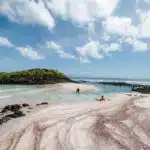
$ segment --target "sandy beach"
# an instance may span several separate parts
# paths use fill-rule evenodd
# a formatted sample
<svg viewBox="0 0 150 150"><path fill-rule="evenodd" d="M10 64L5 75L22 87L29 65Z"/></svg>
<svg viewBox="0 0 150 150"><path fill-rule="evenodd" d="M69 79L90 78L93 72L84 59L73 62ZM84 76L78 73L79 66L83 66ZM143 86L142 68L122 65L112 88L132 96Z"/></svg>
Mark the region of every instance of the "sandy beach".
<svg viewBox="0 0 150 150"><path fill-rule="evenodd" d="M7 123L0 126L0 150L149 150L150 148L150 95L143 95L135 93L123 93L125 94L120 94L113 97L108 101L104 102L98 102L93 100L93 102L83 102L72 104L59 104L44 106L29 114L22 118L12 120Z"/></svg>

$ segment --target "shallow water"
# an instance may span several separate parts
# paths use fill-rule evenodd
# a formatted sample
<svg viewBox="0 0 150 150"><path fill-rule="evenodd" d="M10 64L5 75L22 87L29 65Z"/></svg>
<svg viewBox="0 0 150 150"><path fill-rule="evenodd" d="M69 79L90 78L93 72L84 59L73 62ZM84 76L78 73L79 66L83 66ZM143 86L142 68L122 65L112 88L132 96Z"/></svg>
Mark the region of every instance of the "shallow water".
<svg viewBox="0 0 150 150"><path fill-rule="evenodd" d="M0 85L0 103L7 102L11 102L15 100L23 100L33 101L37 100L44 101L49 101L61 103L65 103L87 101L92 101L98 98L102 95L103 95L107 98L109 98L111 96L119 93L130 92L131 89L127 87L117 87L108 85L104 85L94 84L90 83L90 84L85 85L83 92L81 87L81 91L80 95L75 93L76 88L74 86L74 88L70 90L70 85L66 85L68 86L68 89L61 90L59 89L63 88L58 85L54 85L38 86L12 85ZM88 86L92 86L96 87L96 90L88 89ZM86 89L87 87L87 91Z"/></svg>

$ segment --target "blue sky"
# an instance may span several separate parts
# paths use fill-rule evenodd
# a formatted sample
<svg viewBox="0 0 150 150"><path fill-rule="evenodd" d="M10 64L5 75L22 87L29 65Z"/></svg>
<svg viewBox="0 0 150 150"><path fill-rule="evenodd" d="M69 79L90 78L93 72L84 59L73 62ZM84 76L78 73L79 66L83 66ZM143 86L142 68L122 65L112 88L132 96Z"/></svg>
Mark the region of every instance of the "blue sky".
<svg viewBox="0 0 150 150"><path fill-rule="evenodd" d="M48 68L57 69L69 75L78 76L107 77L117 77L140 78L150 78L150 54L149 50L150 46L150 0L69 0L25 0L27 1L19 0L1 0L0 3L0 71L11 71L32 68Z"/></svg>

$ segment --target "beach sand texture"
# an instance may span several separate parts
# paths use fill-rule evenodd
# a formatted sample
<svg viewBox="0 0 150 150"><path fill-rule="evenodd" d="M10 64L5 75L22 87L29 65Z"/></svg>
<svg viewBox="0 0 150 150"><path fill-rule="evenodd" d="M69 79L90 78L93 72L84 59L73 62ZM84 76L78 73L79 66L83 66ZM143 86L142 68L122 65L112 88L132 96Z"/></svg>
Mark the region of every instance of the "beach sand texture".
<svg viewBox="0 0 150 150"><path fill-rule="evenodd" d="M115 97L112 97L110 101L103 102L103 103L95 101L91 102L83 102L75 104L61 104L49 106L26 117L22 118L17 121L12 121L7 128L7 124L0 127L0 131L1 130L5 131L5 134L0 134L0 150L149 150L150 148L150 96L146 95L136 94L129 95L125 94L120 94Z"/></svg>

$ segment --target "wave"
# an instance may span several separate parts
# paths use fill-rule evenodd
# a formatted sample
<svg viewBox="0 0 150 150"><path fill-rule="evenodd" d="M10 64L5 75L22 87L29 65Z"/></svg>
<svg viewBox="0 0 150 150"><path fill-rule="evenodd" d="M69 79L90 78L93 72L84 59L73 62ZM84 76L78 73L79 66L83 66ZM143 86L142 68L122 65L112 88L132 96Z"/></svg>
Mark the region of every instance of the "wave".
<svg viewBox="0 0 150 150"><path fill-rule="evenodd" d="M3 95L5 96L0 96L0 99L3 99L12 97L12 95Z"/></svg>
<svg viewBox="0 0 150 150"><path fill-rule="evenodd" d="M0 89L0 93L7 92L14 92L12 91L16 92L14 91L20 91L24 89L20 88L16 88L14 89Z"/></svg>
<svg viewBox="0 0 150 150"><path fill-rule="evenodd" d="M76 79L74 80L82 83L91 83L96 84L102 82L116 82L120 83L118 82L123 83L135 84L146 85L150 85L150 81L146 81L134 80L121 80L117 79L119 80L115 79L110 80L112 79Z"/></svg>

